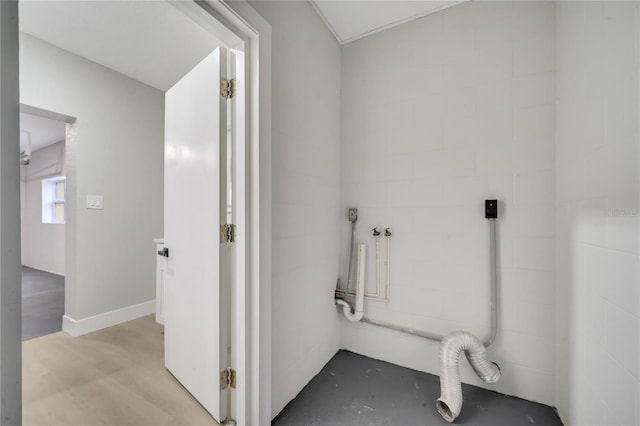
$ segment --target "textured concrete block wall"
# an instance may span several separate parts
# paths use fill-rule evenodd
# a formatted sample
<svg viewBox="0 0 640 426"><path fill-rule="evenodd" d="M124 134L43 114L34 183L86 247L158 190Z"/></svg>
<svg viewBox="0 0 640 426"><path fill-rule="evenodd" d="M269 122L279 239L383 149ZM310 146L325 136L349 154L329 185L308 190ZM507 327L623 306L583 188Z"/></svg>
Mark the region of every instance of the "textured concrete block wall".
<svg viewBox="0 0 640 426"><path fill-rule="evenodd" d="M556 367L557 406L566 425L635 425L640 423L640 275L639 270L640 210L639 195L640 163L640 83L640 19L638 2L557 2L557 9L557 224L557 285L558 321Z"/></svg>
<svg viewBox="0 0 640 426"><path fill-rule="evenodd" d="M391 303L368 301L364 310L370 317L436 333L466 329L485 339L489 330L489 227L484 215L484 199L500 199L499 239L500 323L498 338L488 353L502 367L503 379L491 389L554 405L555 284L555 97L555 6L546 2L469 2L345 45L342 51L342 208L359 207L358 241L369 244L369 265L373 265L374 241L370 231L375 225L392 227ZM438 344L364 324L353 324L342 322L341 346L355 352L432 373L438 373ZM341 272L346 271L348 222L342 217ZM463 380L483 385L465 365ZM368 272L369 286L374 277L372 266Z"/></svg>

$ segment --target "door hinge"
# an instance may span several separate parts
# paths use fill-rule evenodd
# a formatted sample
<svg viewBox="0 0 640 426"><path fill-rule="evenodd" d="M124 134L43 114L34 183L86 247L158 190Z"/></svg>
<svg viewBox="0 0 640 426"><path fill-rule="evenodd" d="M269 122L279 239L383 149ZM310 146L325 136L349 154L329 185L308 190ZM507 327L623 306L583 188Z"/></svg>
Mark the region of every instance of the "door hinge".
<svg viewBox="0 0 640 426"><path fill-rule="evenodd" d="M227 389L229 387L236 389L236 371L233 369L226 369L221 372L220 382L221 390Z"/></svg>
<svg viewBox="0 0 640 426"><path fill-rule="evenodd" d="M235 93L236 85L236 81L235 79L231 79L221 78L221 96L228 99L233 97Z"/></svg>
<svg viewBox="0 0 640 426"><path fill-rule="evenodd" d="M233 224L222 224L220 230L220 239L221 243L234 243L235 241L235 225Z"/></svg>

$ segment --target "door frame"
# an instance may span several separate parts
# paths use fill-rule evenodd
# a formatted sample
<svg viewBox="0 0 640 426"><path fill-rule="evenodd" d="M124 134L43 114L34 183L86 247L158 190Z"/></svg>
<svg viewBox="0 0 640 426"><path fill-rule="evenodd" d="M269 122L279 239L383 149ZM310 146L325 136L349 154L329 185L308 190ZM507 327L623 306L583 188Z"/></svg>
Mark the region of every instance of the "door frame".
<svg viewBox="0 0 640 426"><path fill-rule="evenodd" d="M246 384L237 391L238 408L236 415L239 424L261 425L271 423L271 198L271 26L244 0L189 0L201 6L230 30L245 40L246 79L248 88L246 95L247 193L247 258L245 264L247 281L239 289L242 302L238 308L245 326L240 330L245 347L241 348L245 377L238 378ZM19 87L18 0L0 1L0 173L0 400L0 424L22 424L21 306L20 249L19 141Z"/></svg>
<svg viewBox="0 0 640 426"><path fill-rule="evenodd" d="M236 327L240 335L235 338L239 344L235 351L246 375L237 378L238 384L235 401L236 408L235 412L237 424L263 425L271 423L271 240L271 219L272 213L271 182L271 25L244 0L205 0L199 4L228 29L245 41L245 80L247 84L245 104L245 134L247 174L246 213L246 234L245 286L238 286L236 295L238 316L234 319L244 322L245 327Z"/></svg>

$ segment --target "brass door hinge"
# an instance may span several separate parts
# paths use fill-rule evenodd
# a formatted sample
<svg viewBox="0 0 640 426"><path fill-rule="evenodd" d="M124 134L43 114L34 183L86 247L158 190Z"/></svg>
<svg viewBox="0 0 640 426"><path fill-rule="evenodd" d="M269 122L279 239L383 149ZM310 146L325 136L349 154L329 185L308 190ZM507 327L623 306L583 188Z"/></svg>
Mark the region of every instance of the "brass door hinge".
<svg viewBox="0 0 640 426"><path fill-rule="evenodd" d="M221 372L221 376L220 381L221 390L227 389L229 386L234 389L236 388L236 371L233 369L226 369Z"/></svg>
<svg viewBox="0 0 640 426"><path fill-rule="evenodd" d="M221 243L234 243L235 241L235 225L233 224L222 224L220 228L220 239Z"/></svg>
<svg viewBox="0 0 640 426"><path fill-rule="evenodd" d="M231 79L221 78L221 96L228 99L232 98L234 96L236 88L236 81L235 79Z"/></svg>

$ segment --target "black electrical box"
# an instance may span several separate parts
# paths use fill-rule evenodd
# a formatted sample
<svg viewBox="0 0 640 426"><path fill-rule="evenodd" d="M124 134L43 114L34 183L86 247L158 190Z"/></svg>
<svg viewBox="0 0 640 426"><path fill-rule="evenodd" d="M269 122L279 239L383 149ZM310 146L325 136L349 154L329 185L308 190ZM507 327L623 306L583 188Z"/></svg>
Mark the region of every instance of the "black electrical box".
<svg viewBox="0 0 640 426"><path fill-rule="evenodd" d="M485 218L488 219L497 219L498 217L498 200L485 200Z"/></svg>

